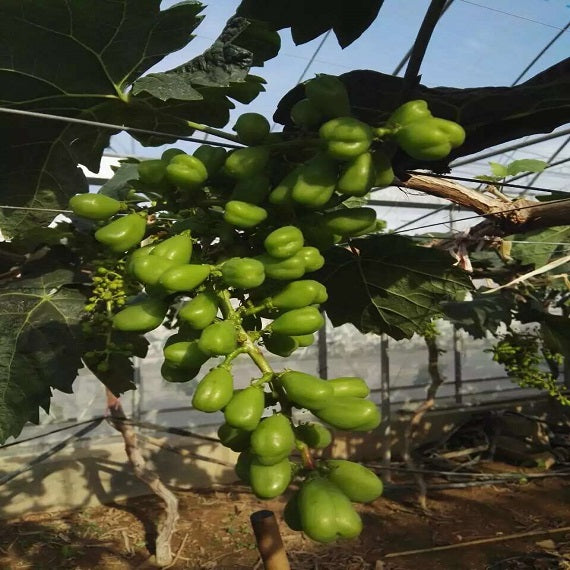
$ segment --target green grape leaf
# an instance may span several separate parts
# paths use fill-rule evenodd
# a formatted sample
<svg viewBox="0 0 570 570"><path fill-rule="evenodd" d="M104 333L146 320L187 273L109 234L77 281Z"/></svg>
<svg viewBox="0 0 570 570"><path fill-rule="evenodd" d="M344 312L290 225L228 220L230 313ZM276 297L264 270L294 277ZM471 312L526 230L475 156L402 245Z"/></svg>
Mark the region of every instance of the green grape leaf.
<svg viewBox="0 0 570 570"><path fill-rule="evenodd" d="M78 369L82 367L78 328L84 297L77 289L67 286L75 280L74 270L59 264L50 256L31 266L21 278L5 283L0 289L0 360L3 364L0 368L0 443L12 436L17 436L26 422L39 422L39 407L48 411L53 388L70 394ZM47 266L52 268L44 272Z"/></svg>
<svg viewBox="0 0 570 570"><path fill-rule="evenodd" d="M505 264L505 262L498 253L498 250L483 250L470 252L470 258L473 269L473 279L492 279L499 283L503 283L512 280L512 276L513 268Z"/></svg>
<svg viewBox="0 0 570 570"><path fill-rule="evenodd" d="M117 397L127 391L136 389L134 362L132 356L144 358L147 353L149 343L143 335L114 331L113 330L109 340L103 334L85 339L83 360L92 373ZM107 361L104 357L104 353L95 351L104 351L107 341L113 342L118 346L124 346L128 343L131 349L128 354L117 352L110 353ZM105 368L99 367L103 361L107 362Z"/></svg>
<svg viewBox="0 0 570 570"><path fill-rule="evenodd" d="M174 99L182 101L202 100L202 94L193 86L213 87L230 87L235 83L245 81L251 66L263 66L263 62L276 56L280 48L280 36L263 22L253 22L241 17L233 17L227 23L221 34L211 47L201 55L182 65L168 72L150 74L134 82L133 89L134 96L146 92L163 101Z"/></svg>
<svg viewBox="0 0 570 570"><path fill-rule="evenodd" d="M370 194L363 196L350 196L342 201L342 205L348 208L353 208L362 207L366 206L370 199L371 199ZM385 226L385 222L383 225Z"/></svg>
<svg viewBox="0 0 570 570"><path fill-rule="evenodd" d="M134 138L146 146L156 146L174 143L182 137L190 135L195 131L189 125L189 121L219 128L224 126L229 122L230 112L235 106L231 99L247 104L257 97L264 89L264 80L254 75L249 74L243 81L221 86L206 86L194 85L195 89L200 93L202 98L190 101L181 101L174 99L161 101L150 94L145 89L141 89L136 97L132 97L131 101L133 106L130 110L130 125L138 128L157 131L171 135L141 133L137 132L131 133Z"/></svg>
<svg viewBox="0 0 570 570"><path fill-rule="evenodd" d="M548 314L545 318L541 325L541 333L545 344L551 352L561 354L566 358L570 358L570 318L561 316Z"/></svg>
<svg viewBox="0 0 570 570"><path fill-rule="evenodd" d="M557 226L542 230L512 236L513 243L510 252L510 256L524 265L533 265L537 268L542 266L549 262L553 257L564 254L568 254L568 246L564 244L570 244L570 226ZM560 268L556 268L555 272L560 273Z"/></svg>
<svg viewBox="0 0 570 570"><path fill-rule="evenodd" d="M137 105L127 103L125 91L134 80L169 53L183 47L191 38L190 34L200 21L201 3L186 2L160 12L160 0L150 0L144 3L133 0L99 0L97 9L81 0L70 0L65 3L40 0L7 0L0 5L0 40L4 48L0 54L0 77L3 87L0 104L17 109L137 127ZM87 190L87 181L76 165L81 163L91 170L97 170L102 152L108 145L112 130L57 121L3 114L0 120L4 142L0 154L0 198L3 204L51 208L65 207L70 196ZM28 227L46 222L55 215L43 212L15 210L10 213L3 212L0 221L4 233L14 234Z"/></svg>
<svg viewBox="0 0 570 570"><path fill-rule="evenodd" d="M435 116L458 122L466 131L466 142L455 150L441 162L419 162L398 151L392 162L398 170L424 166L437 170L445 170L450 161L459 157L473 154L496 145L537 133L547 133L560 126L570 122L570 57L541 72L527 81L514 87L478 87L474 88L428 87L418 84L410 95L410 99L424 99ZM369 70L355 70L339 76L347 87L354 115L358 118L372 125L381 125L395 108L399 106L404 78ZM275 122L291 127L290 111L293 105L304 97L304 85L300 84L287 93L280 102L274 117Z"/></svg>
<svg viewBox="0 0 570 570"><path fill-rule="evenodd" d="M26 260L26 252L21 252L10 243L8 242L0 242L0 274L3 274L6 279L11 272L17 273L19 272L19 268Z"/></svg>
<svg viewBox="0 0 570 570"><path fill-rule="evenodd" d="M320 274L320 279L327 287L329 298L325 308L334 326L352 322L361 332L385 333L397 340L410 337L415 333L421 333L431 320L442 315L442 302L461 299L467 290L473 288L470 279L464 271L453 266L451 256L438 250L417 246L410 238L394 235L385 235L351 240L351 249L336 246L326 254L326 263Z"/></svg>
<svg viewBox="0 0 570 570"><path fill-rule="evenodd" d="M330 30L334 32L341 47L346 47L360 37L376 18L384 0L337 0L333 3L329 0L313 0L309 2L302 0L274 0L270 2L263 0L242 0L237 13L248 18L260 20L267 22L275 29L281 29L290 28L293 39L297 45L305 43Z"/></svg>
<svg viewBox="0 0 570 570"><path fill-rule="evenodd" d="M138 161L134 162L135 161L121 161L121 163L111 178L100 187L99 192L113 198L120 200L124 200L132 187L131 183L138 180L139 175L138 172Z"/></svg>
<svg viewBox="0 0 570 570"><path fill-rule="evenodd" d="M561 192L554 191L550 191L546 194L538 195L534 197L537 201L542 202L546 202L554 200L567 199L568 197L568 193L563 191Z"/></svg>
<svg viewBox="0 0 570 570"><path fill-rule="evenodd" d="M172 99L183 101L195 101L203 99L201 93L192 87L192 74L188 73L178 73L174 74L169 72L167 73L155 73L147 75L136 82L133 86L133 95L137 95L143 92L150 94L161 101L165 101Z"/></svg>
<svg viewBox="0 0 570 570"><path fill-rule="evenodd" d="M547 162L535 159L520 159L512 162L508 164L507 170L508 170L507 174L511 176L524 172L529 172L536 173L541 172L548 166Z"/></svg>
<svg viewBox="0 0 570 570"><path fill-rule="evenodd" d="M491 170L492 174L496 177L500 179L505 177L509 174L509 170L508 169L505 165L495 162L491 162L489 163Z"/></svg>
<svg viewBox="0 0 570 570"><path fill-rule="evenodd" d="M506 294L499 292L497 294L487 295L480 295L474 294L473 299L468 301L451 302L445 303L442 306L445 316L456 325L462 328L473 337L477 339L485 338L487 332L494 334L502 323L510 324L512 320L512 314L515 306L512 298Z"/></svg>
<svg viewBox="0 0 570 570"><path fill-rule="evenodd" d="M10 241L1 244L12 251L17 252L23 255L32 253L44 247L52 247L62 243L62 241L70 237L73 233L73 228L67 223L62 222L53 227L34 227Z"/></svg>
<svg viewBox="0 0 570 570"><path fill-rule="evenodd" d="M480 180L484 182L488 182L493 184L495 183L499 183L502 179L502 177L493 176L487 175L478 175L474 177L476 180Z"/></svg>
<svg viewBox="0 0 570 570"><path fill-rule="evenodd" d="M184 1L164 10L160 9L161 0L98 0L96 10L83 0L69 0L65 3L40 0L6 0L0 4L0 78L2 85L0 105L19 111L27 111L163 132L172 136L138 133L135 138L145 145L164 144L192 134L191 121L222 127L228 122L233 99L248 103L263 90L263 79L248 74L250 65L260 65L279 50L279 37L264 24L247 22L242 18L232 21L211 50L189 62L186 70L179 68L163 74L150 74L144 84L141 76L167 55L186 46L201 19L202 4L193 0ZM30 206L39 210L4 210L0 212L0 225L4 236L13 236L31 227L48 223L56 214L45 209L65 209L72 194L88 191L87 180L78 163L93 171L98 170L101 156L112 135L123 130L3 113L0 122L3 136L0 151L0 202L10 206ZM207 70L199 67L207 60Z"/></svg>

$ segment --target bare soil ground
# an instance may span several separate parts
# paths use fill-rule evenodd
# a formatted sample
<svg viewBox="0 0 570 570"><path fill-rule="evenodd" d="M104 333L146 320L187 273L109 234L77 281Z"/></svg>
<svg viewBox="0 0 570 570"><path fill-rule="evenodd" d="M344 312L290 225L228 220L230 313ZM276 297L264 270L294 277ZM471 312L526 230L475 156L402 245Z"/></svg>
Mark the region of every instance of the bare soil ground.
<svg viewBox="0 0 570 570"><path fill-rule="evenodd" d="M275 511L293 570L331 569L362 570L507 570L530 569L535 570L570 569L570 530L548 535L544 531L570 526L570 487L566 478L547 478L523 484L465 488L432 492L428 496L429 513L418 508L413 491L392 490L372 504L360 506L365 528L360 539L328 546L317 545L301 534L289 530L280 516L284 501L259 501L239 485L201 491L179 493L181 521L173 543L176 558L173 569L262 569L249 520L251 512L269 508ZM151 568L154 525L161 512L159 501L152 495L120 503L70 512L31 514L15 520L0 521L0 570L22 569L119 570ZM416 549L431 548L445 545L462 545L454 549L392 557L385 555ZM540 531L530 536L469 546L463 544L469 541Z"/></svg>

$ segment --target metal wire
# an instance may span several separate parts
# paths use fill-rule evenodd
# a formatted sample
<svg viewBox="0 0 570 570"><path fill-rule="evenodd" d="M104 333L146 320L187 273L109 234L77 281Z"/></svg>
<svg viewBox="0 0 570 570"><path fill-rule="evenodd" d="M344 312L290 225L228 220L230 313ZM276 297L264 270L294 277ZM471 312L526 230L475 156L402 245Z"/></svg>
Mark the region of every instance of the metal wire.
<svg viewBox="0 0 570 570"><path fill-rule="evenodd" d="M544 54L563 34L570 26L570 20L564 28L560 29L559 31L546 45L533 59L524 69L515 80L512 85L513 86L517 84L520 80Z"/></svg>
<svg viewBox="0 0 570 570"><path fill-rule="evenodd" d="M8 206L0 205L0 209L8 208L9 209L14 209L57 212L62 213L72 213L72 211L68 210L46 209L21 206ZM536 204L528 205L505 210L500 213L510 212L542 206L545 203L538 203ZM453 221L460 221L488 216L492 214L481 214L477 215L456 219ZM427 217L443 209L451 207L447 205L437 210L421 217L423 218ZM569 201L570 198L550 201L551 203L555 202L557 203ZM433 225L439 225L449 223L447 222L440 222L435 224L431 224L428 226L420 226L420 228L426 227ZM170 218L162 218L161 219L167 220ZM395 231L391 233L398 233ZM420 229L418 228L412 228L415 229Z"/></svg>
<svg viewBox="0 0 570 570"><path fill-rule="evenodd" d="M0 486L1 486L45 460L68 445L69 443L93 430L101 424L102 418L94 419L86 426L76 432L61 442L55 445L45 452L38 455L21 467L0 477Z"/></svg>
<svg viewBox="0 0 570 570"><path fill-rule="evenodd" d="M312 55L308 58L308 62L297 80L296 84L300 84L305 77L308 71L314 62L316 57L324 45L331 33L332 29L329 29L324 35ZM270 129L272 131L277 126L277 122L273 122Z"/></svg>
<svg viewBox="0 0 570 570"><path fill-rule="evenodd" d="M35 211L49 212L66 213L73 213L73 210L67 210L51 208L40 208L36 207L18 206L4 205L0 205L0 209L24 210Z"/></svg>
<svg viewBox="0 0 570 570"><path fill-rule="evenodd" d="M464 3L505 15L507 15L519 19L554 29L561 30L559 27L536 20L522 16L509 12L501 10L485 5L479 4L470 0L459 0Z"/></svg>
<svg viewBox="0 0 570 570"><path fill-rule="evenodd" d="M324 45L331 33L332 29L329 29L324 35L322 39L309 59L309 60L298 79L296 83L298 84L301 83L310 68L315 60L316 57Z"/></svg>
<svg viewBox="0 0 570 570"><path fill-rule="evenodd" d="M428 213L422 215L397 227L394 232L401 230L406 227L421 220L436 214L452 207L452 205L446 205L439 207ZM538 191L566 193L567 192L530 186L516 185L509 182L505 182L500 185L505 186L529 189ZM442 175L430 173L429 176L438 177L471 182L481 182L478 180L473 178L450 176L452 175ZM570 158L546 165L545 169L547 169L565 162L570 161ZM418 174L423 175L426 173L410 170L408 174ZM524 174L517 177L513 177L511 181L527 176L529 174Z"/></svg>
<svg viewBox="0 0 570 570"><path fill-rule="evenodd" d="M181 136L177 134L147 129L94 121L38 112L0 107L0 113L4 113L65 122L75 124L79 124L129 132L136 132L168 137L191 142L203 143L204 139L188 136ZM512 150L514 150L570 134L570 127L557 133L553 133L525 142L519 143L483 154L469 159L452 163L451 167L456 167L468 164ZM242 148L242 146L225 142L208 141L210 145L231 148Z"/></svg>
<svg viewBox="0 0 570 570"><path fill-rule="evenodd" d="M119 130L144 134L149 134L193 142L203 143L204 139L188 136L183 136L179 134L127 126L76 118L38 112L34 112L25 110L0 107L0 112L10 114L27 116L35 118L65 122L73 124L79 124L115 130ZM216 146L220 146L230 148L242 148L242 145L238 145L230 143L223 143L209 140L209 144Z"/></svg>
<svg viewBox="0 0 570 570"><path fill-rule="evenodd" d="M550 162L559 155L562 151L570 142L570 135L558 148L550 157L547 162ZM534 175L529 182L529 186L535 183L537 179L541 176L543 172L539 172ZM524 191L523 194L525 193Z"/></svg>
<svg viewBox="0 0 570 570"><path fill-rule="evenodd" d="M477 183L484 183L486 182L476 178L463 177L451 175L428 173L418 171L410 170L406 173L417 175L426 175L437 178L447 179ZM497 182L497 185L522 189L527 190L531 190L543 192L557 192L570 194L570 192L566 192L562 190L555 190L547 188L537 187L530 185L522 185L509 183ZM570 136L564 145L565 146L570 140Z"/></svg>
<svg viewBox="0 0 570 570"><path fill-rule="evenodd" d="M510 209L503 210L501 213L511 212L543 206L543 203L534 204ZM454 222L464 221L473 219L484 218L488 217L491 214L481 214L477 215L469 216L466 217L454 219ZM415 227L405 231L414 231L420 229L442 225L448 224L447 220L446 222L439 222ZM565 203L570 201L570 198L564 198L564 199L552 201L549 203ZM395 230L390 234L402 233L402 230Z"/></svg>
<svg viewBox="0 0 570 570"><path fill-rule="evenodd" d="M545 167L545 171L546 170L556 166L566 163L570 161L570 157L557 161L553 162L551 162ZM526 177L529 176L529 173L522 173L515 176L514 176L507 180L507 183L510 183L516 180L518 180ZM556 192L556 190L551 190L552 192Z"/></svg>
<svg viewBox="0 0 570 570"><path fill-rule="evenodd" d="M547 242L537 241L515 240L506 240L510 243L537 245L562 246L566 249L566 248L570 248L570 242ZM430 240L437 239L432 236L428 236L423 235L419 236L409 236L413 239L424 240ZM436 236L439 238L445 239L445 236ZM456 234L461 234L462 232L456 230ZM481 238L485 240L487 238Z"/></svg>
<svg viewBox="0 0 570 570"><path fill-rule="evenodd" d="M27 438L18 440L4 445L0 446L0 451L10 447L46 437L48 437L53 434L86 424L89 424L94 422L103 420L104 419L103 415L83 421L74 423L70 425L59 428L51 431Z"/></svg>
<svg viewBox="0 0 570 570"><path fill-rule="evenodd" d="M203 139L198 139L194 137L180 137L171 133L164 132L99 122L62 116L16 109L0 107L0 112L12 114L28 116L50 120L56 120L70 123L83 124L116 130L116 129L134 132L138 132L163 136L176 137L181 140L186 140L196 142L203 142ZM459 166L473 162L516 148L520 148L562 136L566 134L570 134L570 128L557 133L553 133L524 143L520 143L497 151L493 151L465 161L456 162L454 166ZM71 213L71 210L64 210L18 206L3 205L0 208L7 209L35 211L48 211L60 213ZM218 143L214 141L210 141L211 145L223 146L233 148L239 148L239 146L229 143ZM445 222L441 222L417 227L408 231L445 224ZM461 221L478 218L483 216L475 216L457 219L456 221ZM391 233L400 233L402 228L410 224L408 223ZM523 209L534 206L525 206L527 207L516 208L511 211ZM544 189L537 189L544 191L551 192L554 190ZM429 213L430 216L438 211ZM422 219L429 215L426 215L419 218ZM454 179L461 179L458 176ZM444 174L439 176L446 177Z"/></svg>
<svg viewBox="0 0 570 570"><path fill-rule="evenodd" d="M447 209L451 209L452 205L450 203L449 205L445 205L438 208L430 212L420 216L397 227L394 231L394 234L400 230L421 220L436 214Z"/></svg>
<svg viewBox="0 0 570 570"><path fill-rule="evenodd" d="M494 150L469 158L452 162L450 166L454 168L460 166L471 164L475 162L514 150L515 150L557 138L563 136L570 135L570 128L566 128L558 132L538 137L529 141L527 140Z"/></svg>

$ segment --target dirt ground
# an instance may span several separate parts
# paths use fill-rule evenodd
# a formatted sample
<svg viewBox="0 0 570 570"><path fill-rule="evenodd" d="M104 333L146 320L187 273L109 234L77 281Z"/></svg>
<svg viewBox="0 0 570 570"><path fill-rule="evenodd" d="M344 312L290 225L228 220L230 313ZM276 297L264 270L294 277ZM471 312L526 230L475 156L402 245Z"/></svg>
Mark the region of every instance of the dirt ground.
<svg viewBox="0 0 570 570"><path fill-rule="evenodd" d="M289 530L281 518L283 501L260 501L247 492L245 487L236 485L210 490L179 493L181 520L172 545L177 558L171 569L262 569L249 520L250 514L257 510L270 508L277 514L292 570L332 569L363 570L509 570L530 569L535 570L570 569L570 488L568 478L545 478L530 482L489 487L475 487L429 492L427 513L418 508L413 492L392 488L373 504L360 506L365 528L360 539L327 546L316 545L301 534ZM161 513L157 498L147 496L116 504L71 512L31 514L15 520L0 521L0 570L20 569L121 570L150 568L154 524ZM387 555L411 550L431 548L446 545L461 545L452 549L393 557ZM463 544L471 541L499 537L507 540L469 545ZM564 528L568 530L548 535L543 531ZM509 538L514 533L534 533L525 537Z"/></svg>

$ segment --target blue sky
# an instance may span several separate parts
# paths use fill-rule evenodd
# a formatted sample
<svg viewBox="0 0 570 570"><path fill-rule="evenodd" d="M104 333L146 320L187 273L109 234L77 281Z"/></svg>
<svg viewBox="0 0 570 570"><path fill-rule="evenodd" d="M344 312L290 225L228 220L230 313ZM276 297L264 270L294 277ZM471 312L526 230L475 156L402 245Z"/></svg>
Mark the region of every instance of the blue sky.
<svg viewBox="0 0 570 570"><path fill-rule="evenodd" d="M436 28L421 69L423 83L429 86L469 87L511 84L525 67L536 55L570 20L570 1L563 0L455 0ZM430 0L385 0L376 21L355 43L343 50L339 47L333 34L329 35L304 77L308 79L318 73L340 74L353 69L371 69L391 73L412 44ZM300 78L309 60L322 40L322 36L306 44L295 46L288 31L281 32L282 46L279 56L265 63L265 68L256 68L251 71L267 80L266 91L248 106L248 110L259 112L270 118L279 100ZM196 37L185 49L170 55L157 65L152 71L169 69L199 54L210 45L239 4L239 0L211 0L204 9L205 19L196 31ZM570 55L570 29L531 68L522 81ZM163 148L144 148L124 134L113 139L111 152L118 154L132 154L140 156L158 156ZM548 158L565 139L561 138L513 153L492 159L502 162L523 157ZM566 165L541 176L540 185L569 190L570 168ZM487 171L487 161L458 169L463 176ZM557 158L567 157L570 153L570 144ZM163 9L173 4L175 0L163 1ZM194 146L182 144L176 145L190 151ZM239 104L233 118L245 109Z"/></svg>

